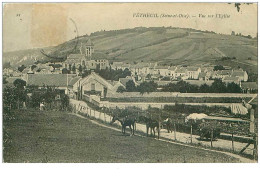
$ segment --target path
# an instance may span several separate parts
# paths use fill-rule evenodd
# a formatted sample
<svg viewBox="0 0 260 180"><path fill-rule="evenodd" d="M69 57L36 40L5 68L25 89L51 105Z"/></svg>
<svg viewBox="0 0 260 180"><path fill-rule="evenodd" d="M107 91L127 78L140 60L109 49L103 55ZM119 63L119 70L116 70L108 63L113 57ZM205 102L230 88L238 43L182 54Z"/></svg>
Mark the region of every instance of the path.
<svg viewBox="0 0 260 180"><path fill-rule="evenodd" d="M86 102L74 100L72 99L71 98L70 103L74 105L75 113L82 112L80 113L87 114L93 118L99 119L103 121L108 123L112 121L112 117L104 113L96 111L92 109L88 106ZM193 146L188 144L191 142L190 134L180 132L176 132L176 140L182 143L173 142L174 138L174 133L168 133L166 129L161 129L160 134L161 137L168 139L169 142L180 144L185 143L184 145ZM231 150L232 149L232 145L231 141L222 139L218 139L217 141L213 141L213 147L215 148L219 148L227 150ZM193 134L192 139L192 143L202 145L202 146L210 148L211 141L201 141L199 140L199 136ZM244 147L248 144L247 143L235 142L234 143L234 149L235 151L239 151ZM140 132L146 133L146 127L144 124L136 123L136 130ZM243 159L243 162L256 162L232 153L228 153L235 157L240 157L240 159ZM253 146L252 144L243 152L247 154L252 154L253 150ZM97 123L103 126L108 127L112 129L117 129L118 131L122 131L118 129L117 128L104 125ZM93 124L98 122L92 120ZM219 152L223 152L221 151L216 151Z"/></svg>

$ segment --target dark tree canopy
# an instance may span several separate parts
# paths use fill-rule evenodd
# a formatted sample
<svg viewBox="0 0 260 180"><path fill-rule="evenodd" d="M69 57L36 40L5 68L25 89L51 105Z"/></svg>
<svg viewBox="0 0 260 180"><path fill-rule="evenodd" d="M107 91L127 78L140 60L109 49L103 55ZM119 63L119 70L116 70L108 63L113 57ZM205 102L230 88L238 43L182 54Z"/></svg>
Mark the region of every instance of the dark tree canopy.
<svg viewBox="0 0 260 180"><path fill-rule="evenodd" d="M144 81L146 82L142 82L137 88L138 91L142 94L144 94L146 91L146 93L155 92L157 90L158 84L153 81L148 81L150 82Z"/></svg>
<svg viewBox="0 0 260 180"><path fill-rule="evenodd" d="M131 92L135 92L136 91L136 87L134 82L132 81L134 80L129 80L126 84L126 91Z"/></svg>
<svg viewBox="0 0 260 180"><path fill-rule="evenodd" d="M27 66L22 65L18 67L18 71L22 72L26 67Z"/></svg>
<svg viewBox="0 0 260 180"><path fill-rule="evenodd" d="M21 79L16 79L13 83L16 88L23 89L26 85L26 81L25 81Z"/></svg>
<svg viewBox="0 0 260 180"><path fill-rule="evenodd" d="M126 90L123 86L119 86L117 90L117 92L122 93L126 91Z"/></svg>
<svg viewBox="0 0 260 180"><path fill-rule="evenodd" d="M213 67L215 68L212 70L216 71L221 70L225 70L225 68L221 65L217 65Z"/></svg>

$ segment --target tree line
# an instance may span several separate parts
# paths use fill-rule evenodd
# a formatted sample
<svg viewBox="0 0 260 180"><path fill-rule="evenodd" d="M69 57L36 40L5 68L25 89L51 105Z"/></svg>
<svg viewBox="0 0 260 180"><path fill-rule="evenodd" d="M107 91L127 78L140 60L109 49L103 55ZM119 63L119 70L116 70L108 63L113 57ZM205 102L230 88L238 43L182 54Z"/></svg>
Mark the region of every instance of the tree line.
<svg viewBox="0 0 260 180"><path fill-rule="evenodd" d="M242 93L242 91L241 87L237 84L233 82L227 84L220 79L215 79L213 83L211 85L203 84L201 86L195 85L193 85L187 82L182 80L177 82L178 83L170 83L166 85L159 87L157 83L153 81L147 81L143 82L139 85L136 86L134 82L131 80L126 83L126 88L125 88L121 86L117 89L117 92L140 92L141 94L159 91L166 92L171 92L192 93Z"/></svg>

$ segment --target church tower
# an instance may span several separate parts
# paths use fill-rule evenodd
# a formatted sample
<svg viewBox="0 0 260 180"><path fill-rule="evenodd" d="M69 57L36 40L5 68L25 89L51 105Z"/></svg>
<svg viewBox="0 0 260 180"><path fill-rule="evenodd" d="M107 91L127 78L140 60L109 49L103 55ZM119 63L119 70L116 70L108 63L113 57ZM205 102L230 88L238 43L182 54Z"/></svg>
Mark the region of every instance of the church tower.
<svg viewBox="0 0 260 180"><path fill-rule="evenodd" d="M81 43L80 50L80 54L84 54L87 60L91 60L92 54L93 52L94 54L94 45L90 39L88 39L86 43Z"/></svg>
<svg viewBox="0 0 260 180"><path fill-rule="evenodd" d="M88 39L85 46L85 55L87 58L87 59L91 60L92 54L94 51L94 45L91 40L92 39Z"/></svg>

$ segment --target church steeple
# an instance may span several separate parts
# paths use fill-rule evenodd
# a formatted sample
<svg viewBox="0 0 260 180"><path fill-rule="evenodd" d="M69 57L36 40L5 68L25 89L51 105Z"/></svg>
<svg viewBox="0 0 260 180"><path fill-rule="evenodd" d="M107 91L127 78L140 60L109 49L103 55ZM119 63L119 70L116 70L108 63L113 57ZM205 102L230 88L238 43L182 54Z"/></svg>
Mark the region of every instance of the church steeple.
<svg viewBox="0 0 260 180"><path fill-rule="evenodd" d="M94 45L91 40L92 39L88 39L85 45L85 56L89 59L91 59L92 54L94 51Z"/></svg>

